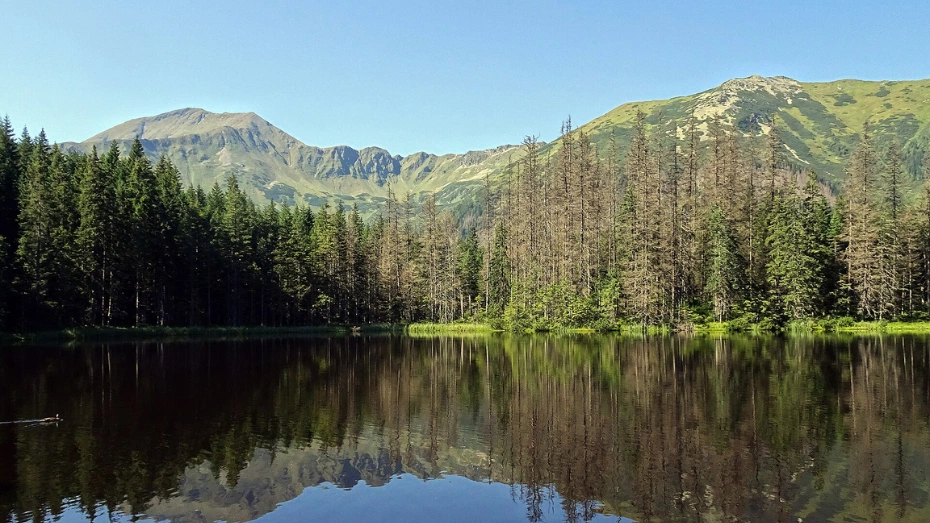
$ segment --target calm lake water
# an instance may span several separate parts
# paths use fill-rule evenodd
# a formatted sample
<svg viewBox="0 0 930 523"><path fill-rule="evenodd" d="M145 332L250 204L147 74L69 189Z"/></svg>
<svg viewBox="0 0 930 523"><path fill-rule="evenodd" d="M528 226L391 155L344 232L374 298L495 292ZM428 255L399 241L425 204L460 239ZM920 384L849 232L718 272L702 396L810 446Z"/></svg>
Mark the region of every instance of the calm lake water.
<svg viewBox="0 0 930 523"><path fill-rule="evenodd" d="M492 336L459 338L352 337L53 347L0 348L0 422L62 415L62 423L0 425L0 521L337 521L914 521L930 521L930 337L672 338L637 339L605 336L532 337Z"/></svg>

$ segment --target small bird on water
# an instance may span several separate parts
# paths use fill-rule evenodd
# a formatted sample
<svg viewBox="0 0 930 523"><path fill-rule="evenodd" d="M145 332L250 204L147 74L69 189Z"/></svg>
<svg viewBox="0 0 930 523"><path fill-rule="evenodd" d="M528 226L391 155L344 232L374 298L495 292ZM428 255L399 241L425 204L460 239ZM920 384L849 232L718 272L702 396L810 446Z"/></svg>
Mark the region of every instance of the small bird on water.
<svg viewBox="0 0 930 523"><path fill-rule="evenodd" d="M56 413L55 416L38 419L32 419L9 421L0 421L0 425L25 424L34 424L55 423L63 421L59 414Z"/></svg>

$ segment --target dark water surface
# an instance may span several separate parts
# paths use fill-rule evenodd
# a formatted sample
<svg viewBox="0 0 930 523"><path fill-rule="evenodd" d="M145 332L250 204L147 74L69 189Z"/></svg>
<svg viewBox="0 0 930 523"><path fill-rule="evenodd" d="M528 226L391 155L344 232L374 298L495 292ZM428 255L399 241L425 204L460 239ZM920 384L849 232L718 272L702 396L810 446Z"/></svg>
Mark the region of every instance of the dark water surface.
<svg viewBox="0 0 930 523"><path fill-rule="evenodd" d="M60 424L0 424L0 521L168 520L173 521L754 521L930 521L930 337L689 338L551 337L490 336L467 338L319 338L155 344L0 348L0 421L62 416Z"/></svg>

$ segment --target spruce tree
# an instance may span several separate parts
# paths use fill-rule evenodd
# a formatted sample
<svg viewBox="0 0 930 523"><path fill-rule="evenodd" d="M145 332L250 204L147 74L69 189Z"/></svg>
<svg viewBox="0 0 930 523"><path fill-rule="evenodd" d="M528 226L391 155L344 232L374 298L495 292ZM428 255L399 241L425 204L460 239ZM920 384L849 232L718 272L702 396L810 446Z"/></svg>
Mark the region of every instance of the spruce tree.
<svg viewBox="0 0 930 523"><path fill-rule="evenodd" d="M846 225L844 239L847 244L845 252L847 283L859 317L882 319L888 312L882 297L882 268L880 264L881 257L879 252L880 242L879 215L877 208L878 163L868 125L863 130L860 143L852 156L845 186L846 214L844 221Z"/></svg>
<svg viewBox="0 0 930 523"><path fill-rule="evenodd" d="M184 324L194 326L210 322L205 316L208 308L209 269L215 258L212 248L212 237L213 231L207 216L206 206L207 195L199 185L196 189L192 187L185 190L177 241L179 258L179 263L175 277L185 291L185 297L178 296L178 301L184 304L176 316L185 318Z"/></svg>
<svg viewBox="0 0 930 523"><path fill-rule="evenodd" d="M710 211L708 222L708 272L706 278L705 292L713 306L714 314L717 321L724 321L730 318L733 308L741 299L745 285L745 272L743 260L741 259L737 242L731 227L722 210L715 205Z"/></svg>
<svg viewBox="0 0 930 523"><path fill-rule="evenodd" d="M882 200L879 210L880 216L878 248L880 273L879 295L884 308L890 316L900 314L903 299L903 275L906 271L904 260L903 211L903 190L905 173L898 143L896 138L890 142L885 155L882 175Z"/></svg>
<svg viewBox="0 0 930 523"><path fill-rule="evenodd" d="M489 294L490 304L488 308L488 313L493 316L501 314L509 301L511 285L511 263L507 251L507 232L503 222L499 222L494 233L493 249L489 261Z"/></svg>
<svg viewBox="0 0 930 523"><path fill-rule="evenodd" d="M94 145L90 154L86 157L81 174L78 202L79 222L76 237L78 248L78 258L87 302L85 321L92 325L106 325L106 309L109 280L108 276L112 269L114 251L112 203L115 197L115 188L109 176L111 172L107 169L102 168Z"/></svg>
<svg viewBox="0 0 930 523"><path fill-rule="evenodd" d="M917 291L921 297L924 313L930 314L930 150L923 158L923 177L924 181L918 214L918 243L919 247L918 252L919 259L917 263L919 268L919 286Z"/></svg>
<svg viewBox="0 0 930 523"><path fill-rule="evenodd" d="M4 117L0 122L0 237L6 238L6 249L5 256L9 259L13 252L18 234L17 220L19 212L18 206L20 181L21 177L18 146L15 139L14 132L8 117Z"/></svg>
<svg viewBox="0 0 930 523"><path fill-rule="evenodd" d="M8 252L7 240L0 235L0 332L8 328L7 320L8 314L11 308L11 299L15 296L11 291L11 283L9 274L10 256Z"/></svg>
<svg viewBox="0 0 930 523"><path fill-rule="evenodd" d="M163 154L154 170L155 182L157 190L157 204L155 208L158 221L158 234L156 238L158 242L155 276L155 321L160 325L165 325L170 315L176 308L175 296L181 293L180 282L175 278L182 261L179 257L179 239L184 203L181 184L180 172Z"/></svg>
<svg viewBox="0 0 930 523"><path fill-rule="evenodd" d="M158 184L151 163L145 155L140 139L136 138L131 147L126 162L128 177L126 181L130 212L132 276L133 285L132 289L134 318L134 325L139 326L154 323L157 318L156 298L158 262L163 244L163 234Z"/></svg>
<svg viewBox="0 0 930 523"><path fill-rule="evenodd" d="M483 263L483 257L478 238L477 228L473 226L467 231L465 235L458 243L457 249L456 272L458 279L458 283L460 316L464 318L481 296L481 274Z"/></svg>
<svg viewBox="0 0 930 523"><path fill-rule="evenodd" d="M10 265L14 255L19 236L18 224L19 204L19 191L22 175L20 169L19 152L12 127L8 117L0 121L0 245L0 293L0 331L8 326L7 321L7 315L12 309L12 302L17 297L12 288Z"/></svg>
<svg viewBox="0 0 930 523"><path fill-rule="evenodd" d="M251 202L241 190L234 175L230 175L227 180L223 213L218 221L221 252L226 264L226 302L226 325L237 326L243 323L243 303L248 291L253 268L253 210Z"/></svg>
<svg viewBox="0 0 930 523"><path fill-rule="evenodd" d="M371 271L369 266L370 252L369 235L358 208L357 204L353 204L347 223L347 242L349 269L349 275L348 290L351 302L350 320L354 323L370 318L371 301L369 280Z"/></svg>
<svg viewBox="0 0 930 523"><path fill-rule="evenodd" d="M22 327L47 327L53 324L53 318L58 312L58 305L55 301L53 282L55 274L55 245L53 240L54 230L52 207L53 192L50 173L50 148L44 137L44 133L40 133L34 145L25 132L23 142L30 144L29 154L20 156L30 158L23 178L18 221L21 234L16 251L17 279L14 286L24 298L18 321Z"/></svg>
<svg viewBox="0 0 930 523"><path fill-rule="evenodd" d="M277 305L282 297L276 292L274 278L274 264L273 251L280 239L279 212L273 200L259 212L256 225L255 243L256 277L259 295L258 299L259 305L258 323L266 325L275 323Z"/></svg>
<svg viewBox="0 0 930 523"><path fill-rule="evenodd" d="M769 222L769 233L766 239L769 254L766 273L770 296L770 308L767 312L769 317L777 320L810 318L817 314L822 281L822 268L820 254L824 249L816 235L816 224L797 196L793 194L786 196L776 196L772 206Z"/></svg>

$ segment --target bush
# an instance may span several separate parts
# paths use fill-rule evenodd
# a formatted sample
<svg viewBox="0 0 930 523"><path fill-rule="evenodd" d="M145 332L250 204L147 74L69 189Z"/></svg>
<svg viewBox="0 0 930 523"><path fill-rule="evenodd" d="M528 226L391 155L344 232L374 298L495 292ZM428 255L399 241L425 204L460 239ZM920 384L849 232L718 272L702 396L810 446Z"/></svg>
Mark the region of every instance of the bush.
<svg viewBox="0 0 930 523"><path fill-rule="evenodd" d="M740 316L731 320L726 323L726 330L729 332L744 332L750 330L751 324L748 320L746 316Z"/></svg>
<svg viewBox="0 0 930 523"><path fill-rule="evenodd" d="M684 318L686 322L694 324L708 324L715 321L713 307L707 303L694 302L686 305L683 307Z"/></svg>
<svg viewBox="0 0 930 523"><path fill-rule="evenodd" d="M776 318L765 317L760 321L756 324L756 328L761 331L766 332L778 332L783 331L784 327L783 323Z"/></svg>
<svg viewBox="0 0 930 523"><path fill-rule="evenodd" d="M533 323L525 308L515 303L511 303L504 309L503 322L510 331L521 332L533 329Z"/></svg>

